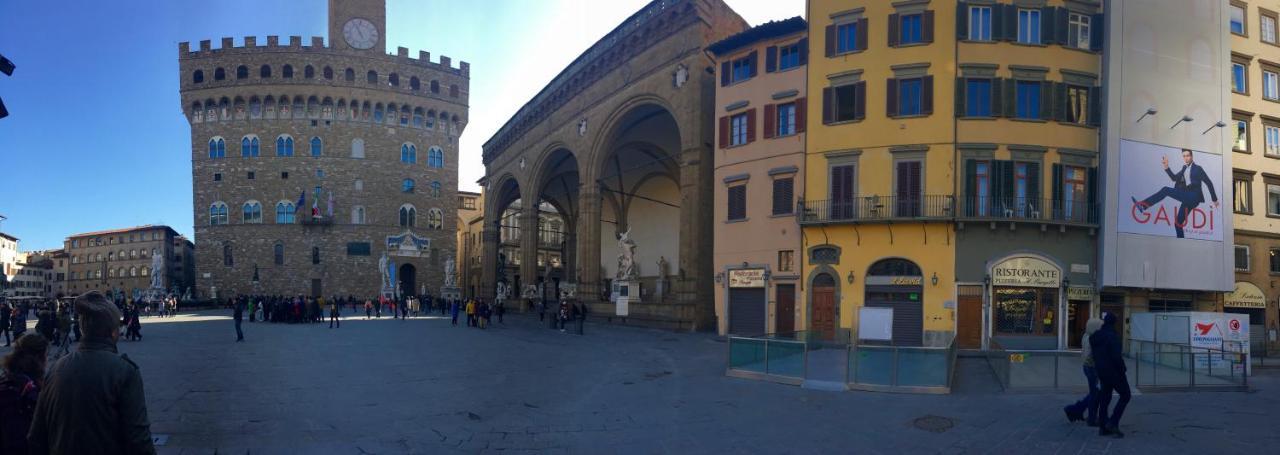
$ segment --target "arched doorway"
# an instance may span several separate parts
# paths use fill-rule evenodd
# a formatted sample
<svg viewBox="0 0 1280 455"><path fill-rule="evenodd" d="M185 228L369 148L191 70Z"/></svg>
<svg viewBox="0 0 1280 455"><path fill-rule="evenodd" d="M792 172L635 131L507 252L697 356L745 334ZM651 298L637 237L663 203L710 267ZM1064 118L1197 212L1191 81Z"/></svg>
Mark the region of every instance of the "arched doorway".
<svg viewBox="0 0 1280 455"><path fill-rule="evenodd" d="M921 346L923 342L923 274L919 266L911 261L899 258L891 258L878 261L868 268L864 305L869 308L887 308L892 310L892 344L899 346Z"/></svg>
<svg viewBox="0 0 1280 455"><path fill-rule="evenodd" d="M814 277L810 287L811 291L809 322L809 330L823 340L834 340L837 325L836 310L836 280L830 273L820 273Z"/></svg>
<svg viewBox="0 0 1280 455"><path fill-rule="evenodd" d="M408 263L400 265L397 276L399 282L401 297L415 294L416 290L416 267Z"/></svg>

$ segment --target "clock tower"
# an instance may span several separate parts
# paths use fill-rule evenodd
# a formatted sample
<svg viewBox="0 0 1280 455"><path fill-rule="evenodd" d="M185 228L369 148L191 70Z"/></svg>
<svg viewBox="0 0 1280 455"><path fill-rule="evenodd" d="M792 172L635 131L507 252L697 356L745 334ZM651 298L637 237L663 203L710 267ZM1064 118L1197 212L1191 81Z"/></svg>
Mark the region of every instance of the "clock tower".
<svg viewBox="0 0 1280 455"><path fill-rule="evenodd" d="M385 0L329 0L329 41L331 48L341 50L369 51L381 54L386 53L386 35L385 31L386 19Z"/></svg>

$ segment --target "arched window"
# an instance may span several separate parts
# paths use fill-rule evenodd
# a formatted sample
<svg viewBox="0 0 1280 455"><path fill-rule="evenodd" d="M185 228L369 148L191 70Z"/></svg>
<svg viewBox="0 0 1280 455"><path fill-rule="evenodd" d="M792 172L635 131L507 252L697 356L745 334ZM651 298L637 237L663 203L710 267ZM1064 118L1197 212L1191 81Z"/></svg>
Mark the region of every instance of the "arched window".
<svg viewBox="0 0 1280 455"><path fill-rule="evenodd" d="M322 156L322 151L323 145L321 139L317 136L313 136L310 141L311 156L316 157Z"/></svg>
<svg viewBox="0 0 1280 455"><path fill-rule="evenodd" d="M399 85L399 78L397 73L390 73L388 77L388 84L394 87L398 87Z"/></svg>
<svg viewBox="0 0 1280 455"><path fill-rule="evenodd" d="M350 154L351 158L365 158L365 152L364 141L360 138L353 138L351 145L351 150Z"/></svg>
<svg viewBox="0 0 1280 455"><path fill-rule="evenodd" d="M415 186L415 180L406 178L402 182L402 192L407 193L413 193Z"/></svg>
<svg viewBox="0 0 1280 455"><path fill-rule="evenodd" d="M423 109L420 107L414 110L412 118L412 124L414 128L423 128Z"/></svg>
<svg viewBox="0 0 1280 455"><path fill-rule="evenodd" d="M141 266L140 269L140 276L145 277L149 275L150 271L149 267L145 266Z"/></svg>
<svg viewBox="0 0 1280 455"><path fill-rule="evenodd" d="M256 119L261 118L262 112L262 103L256 95L250 99L249 108L250 106L250 117Z"/></svg>
<svg viewBox="0 0 1280 455"><path fill-rule="evenodd" d="M260 224L262 221L262 211L261 204L256 201L247 201L242 208L242 219L244 224Z"/></svg>
<svg viewBox="0 0 1280 455"><path fill-rule="evenodd" d="M230 267L234 265L234 262L232 248L230 244L223 244L223 252L224 266ZM144 277L146 274L146 270L143 266L142 273Z"/></svg>
<svg viewBox="0 0 1280 455"><path fill-rule="evenodd" d="M219 137L212 138L209 143L209 158L225 158L225 141Z"/></svg>
<svg viewBox="0 0 1280 455"><path fill-rule="evenodd" d="M919 266L913 262L905 259L893 258L881 260L871 265L867 271L867 276L922 276L923 274Z"/></svg>
<svg viewBox="0 0 1280 455"><path fill-rule="evenodd" d="M315 76L315 72L314 68L310 65L306 65L304 69L304 78L309 79L313 79Z"/></svg>
<svg viewBox="0 0 1280 455"><path fill-rule="evenodd" d="M352 224L362 225L366 223L365 214L365 208L362 206L356 206L352 208L351 219Z"/></svg>
<svg viewBox="0 0 1280 455"><path fill-rule="evenodd" d="M367 74L367 82L371 84L377 83L378 79L378 76L376 71L370 70Z"/></svg>
<svg viewBox="0 0 1280 455"><path fill-rule="evenodd" d="M116 252L108 252L108 261L114 261L116 256L115 253Z"/></svg>
<svg viewBox="0 0 1280 455"><path fill-rule="evenodd" d="M225 70L220 67L215 69L214 75L214 79L217 81L225 80L226 74L225 75Z"/></svg>
<svg viewBox="0 0 1280 455"><path fill-rule="evenodd" d="M276 150L277 156L285 157L294 155L294 142L292 137L287 135L280 135L276 141Z"/></svg>
<svg viewBox="0 0 1280 455"><path fill-rule="evenodd" d="M312 247L312 251L311 260L312 264L320 264L320 249L317 247Z"/></svg>
<svg viewBox="0 0 1280 455"><path fill-rule="evenodd" d="M290 64L285 64L282 69L282 78L293 78L293 68Z"/></svg>
<svg viewBox="0 0 1280 455"><path fill-rule="evenodd" d="M132 265L129 269L129 276L132 277L136 277L137 275L137 267Z"/></svg>
<svg viewBox="0 0 1280 455"><path fill-rule="evenodd" d="M228 223L228 209L226 204L220 201L212 204L209 209L210 225L224 225Z"/></svg>
<svg viewBox="0 0 1280 455"><path fill-rule="evenodd" d="M333 72L332 68L328 66L326 66L323 70L323 77L327 80L332 80L334 75Z"/></svg>
<svg viewBox="0 0 1280 455"><path fill-rule="evenodd" d="M130 251L130 258L136 258L137 256L137 250L135 249L131 250Z"/></svg>
<svg viewBox="0 0 1280 455"><path fill-rule="evenodd" d="M433 208L428 211L427 229L440 230L443 228L443 213L441 209Z"/></svg>
<svg viewBox="0 0 1280 455"><path fill-rule="evenodd" d="M353 69L351 68L347 68L344 72L344 79L348 82L354 82L355 78L355 73Z"/></svg>
<svg viewBox="0 0 1280 455"><path fill-rule="evenodd" d="M400 113L400 119L399 124L403 126L408 126L410 117L410 110L408 106L402 106Z"/></svg>
<svg viewBox="0 0 1280 455"><path fill-rule="evenodd" d="M459 87L456 85L452 85L451 84L449 93L450 97L455 98L459 97Z"/></svg>
<svg viewBox="0 0 1280 455"><path fill-rule="evenodd" d="M108 277L113 278L116 276L116 270L114 269L110 269L109 267L108 272Z"/></svg>
<svg viewBox="0 0 1280 455"><path fill-rule="evenodd" d="M276 224L295 224L295 213L296 209L293 203L288 201L279 201L276 206Z"/></svg>
<svg viewBox="0 0 1280 455"><path fill-rule="evenodd" d="M416 146L410 143L402 144L401 155L401 162L409 164L416 164Z"/></svg>
<svg viewBox="0 0 1280 455"><path fill-rule="evenodd" d="M404 204L399 210L399 226L413 228L416 224L416 208L408 204Z"/></svg>
<svg viewBox="0 0 1280 455"><path fill-rule="evenodd" d="M202 70L197 70L193 72L192 77L193 83L204 83L204 74Z"/></svg>
<svg viewBox="0 0 1280 455"><path fill-rule="evenodd" d="M363 180L361 179L357 179L354 181L354 185L353 185L355 190L359 191L363 190Z"/></svg>
<svg viewBox="0 0 1280 455"><path fill-rule="evenodd" d="M428 166L435 168L444 168L444 158L443 151L439 146L434 146L429 149Z"/></svg>
<svg viewBox="0 0 1280 455"><path fill-rule="evenodd" d="M430 84L430 89L433 94L438 94L440 91L440 86L438 81L437 80L433 80Z"/></svg>
<svg viewBox="0 0 1280 455"><path fill-rule="evenodd" d="M260 142L257 136L245 136L242 140L242 157L256 157L260 156Z"/></svg>
<svg viewBox="0 0 1280 455"><path fill-rule="evenodd" d="M260 78L271 78L271 69L270 65L263 64L260 68Z"/></svg>
<svg viewBox="0 0 1280 455"><path fill-rule="evenodd" d="M249 72L247 66L242 65L237 67L236 74L237 79L247 79Z"/></svg>
<svg viewBox="0 0 1280 455"><path fill-rule="evenodd" d="M284 265L284 246L281 242L276 242L273 248L273 252L274 262L277 265Z"/></svg>
<svg viewBox="0 0 1280 455"><path fill-rule="evenodd" d="M374 123L382 123L384 116L383 105L380 103L374 107Z"/></svg>
<svg viewBox="0 0 1280 455"><path fill-rule="evenodd" d="M410 81L410 87L412 91L416 91L420 90L420 80L415 76L411 76Z"/></svg>
<svg viewBox="0 0 1280 455"><path fill-rule="evenodd" d="M430 185L431 189L430 190L430 197L440 197L441 188L441 184L437 181L433 181Z"/></svg>

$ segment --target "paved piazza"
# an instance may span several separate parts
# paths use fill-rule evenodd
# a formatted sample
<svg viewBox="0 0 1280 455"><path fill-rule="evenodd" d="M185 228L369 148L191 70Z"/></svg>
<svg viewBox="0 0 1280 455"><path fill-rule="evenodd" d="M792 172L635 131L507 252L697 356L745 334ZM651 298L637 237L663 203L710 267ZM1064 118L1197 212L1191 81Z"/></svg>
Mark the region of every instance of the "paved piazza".
<svg viewBox="0 0 1280 455"><path fill-rule="evenodd" d="M1267 453L1280 444L1280 370L1260 370L1252 380L1256 390L1248 393L1167 393L1136 395L1123 422L1126 440L1103 439L1082 424L1066 424L1060 409L1074 394L1003 394L987 385L985 363L963 361L957 391L948 397L860 392L836 393L724 377L725 344L708 335L589 325L584 337L543 329L527 316L510 316L506 326L485 330L451 327L448 319L380 320L347 319L337 331L322 325L245 324L247 343L236 343L229 312L206 312L144 322L144 342L121 342L121 349L142 366L153 433L169 436L160 453L235 454L566 453L1053 453ZM943 416L955 425L938 433L919 429L912 423L924 416Z"/></svg>

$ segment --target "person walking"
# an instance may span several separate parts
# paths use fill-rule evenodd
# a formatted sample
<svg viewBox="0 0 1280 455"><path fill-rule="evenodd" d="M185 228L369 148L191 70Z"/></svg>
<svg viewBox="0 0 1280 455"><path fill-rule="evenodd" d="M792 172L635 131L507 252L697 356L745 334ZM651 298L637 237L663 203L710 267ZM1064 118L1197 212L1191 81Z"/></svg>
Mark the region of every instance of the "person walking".
<svg viewBox="0 0 1280 455"><path fill-rule="evenodd" d="M496 314L499 323L505 325L504 319L505 309L505 301L499 301L496 305L494 310Z"/></svg>
<svg viewBox="0 0 1280 455"><path fill-rule="evenodd" d="M5 347L11 346L12 342L10 337L11 333L11 329L10 326L12 318L12 310L7 303L0 304L0 333L3 333L6 342Z"/></svg>
<svg viewBox="0 0 1280 455"><path fill-rule="evenodd" d="M467 327L473 327L476 325L475 316L476 308L476 304L475 300L469 300L466 306L465 311L467 319Z"/></svg>
<svg viewBox="0 0 1280 455"><path fill-rule="evenodd" d="M31 334L15 340L16 348L3 359L3 373L0 377L0 453L11 454L24 454L29 453L27 438L44 378L49 342L37 334Z"/></svg>
<svg viewBox="0 0 1280 455"><path fill-rule="evenodd" d="M1122 356L1121 340L1116 328L1117 317L1111 313L1104 313L1102 328L1089 337L1091 350L1098 379L1101 384L1098 397L1098 417L1099 435L1120 438L1125 437L1118 427L1122 416L1131 398L1131 393L1126 374L1127 369ZM1114 409L1109 414L1108 409L1113 391L1119 394L1119 399Z"/></svg>
<svg viewBox="0 0 1280 455"><path fill-rule="evenodd" d="M1097 414L1098 410L1096 405L1099 393L1097 376L1089 337L1103 326L1103 321L1098 318L1091 318L1087 321L1085 331L1082 337L1082 348L1081 353L1083 369L1088 388L1088 393L1078 401L1063 408L1069 423L1085 419L1088 426L1097 426Z"/></svg>
<svg viewBox="0 0 1280 455"><path fill-rule="evenodd" d="M584 326L588 313L588 308L585 302L580 302L575 305L575 311L577 318L577 335L584 335Z"/></svg>
<svg viewBox="0 0 1280 455"><path fill-rule="evenodd" d="M559 307L557 317L558 326L560 332L563 333L565 332L565 325L569 318L569 309L567 303L561 300Z"/></svg>
<svg viewBox="0 0 1280 455"><path fill-rule="evenodd" d="M242 342L244 339L241 324L242 326L243 314L245 307L243 299L237 299L234 306L233 315L237 337L236 342Z"/></svg>
<svg viewBox="0 0 1280 455"><path fill-rule="evenodd" d="M335 301L330 301L329 306L330 325L328 326L331 328L340 328L339 309L339 304Z"/></svg>
<svg viewBox="0 0 1280 455"><path fill-rule="evenodd" d="M459 306L459 302L455 300L451 302L450 307L450 311L452 318L452 326L456 327L458 324Z"/></svg>
<svg viewBox="0 0 1280 455"><path fill-rule="evenodd" d="M76 351L60 358L51 367L38 400L28 435L29 453L62 455L95 453L116 454L155 454L147 413L143 382L137 365L125 355L118 354L117 348L120 311L98 292L92 291L77 298L75 303L85 338Z"/></svg>

